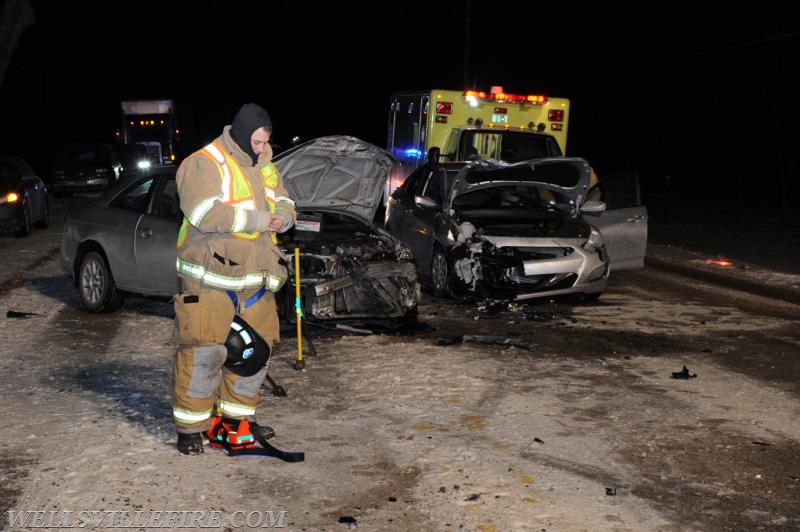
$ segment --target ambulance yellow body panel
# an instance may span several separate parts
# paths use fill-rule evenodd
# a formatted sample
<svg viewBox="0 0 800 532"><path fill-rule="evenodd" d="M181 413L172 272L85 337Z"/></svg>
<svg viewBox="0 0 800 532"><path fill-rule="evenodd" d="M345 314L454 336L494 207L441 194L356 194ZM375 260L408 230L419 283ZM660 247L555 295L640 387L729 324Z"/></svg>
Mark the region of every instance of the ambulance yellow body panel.
<svg viewBox="0 0 800 532"><path fill-rule="evenodd" d="M541 95L521 95L504 93L501 87L493 87L489 92L436 89L393 93L390 97L387 149L401 164L404 171L395 172L387 186L387 197L411 171L425 161L429 150L438 147L441 161L461 161L479 158L515 162L536 158L566 155L570 100L566 98L554 98Z"/></svg>

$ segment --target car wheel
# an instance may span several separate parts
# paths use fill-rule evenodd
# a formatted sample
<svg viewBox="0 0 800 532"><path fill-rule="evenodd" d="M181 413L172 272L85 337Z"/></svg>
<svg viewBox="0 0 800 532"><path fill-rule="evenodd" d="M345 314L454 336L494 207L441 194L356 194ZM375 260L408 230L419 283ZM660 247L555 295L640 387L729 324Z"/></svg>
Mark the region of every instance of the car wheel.
<svg viewBox="0 0 800 532"><path fill-rule="evenodd" d="M449 275L447 258L441 248L436 247L434 251L431 264L431 274L432 290L435 297L444 297L449 295Z"/></svg>
<svg viewBox="0 0 800 532"><path fill-rule="evenodd" d="M78 275L78 286L81 302L85 309L94 313L113 312L121 306L123 299L123 293L116 288L110 269L105 258L100 253L92 251L86 254L80 265Z"/></svg>
<svg viewBox="0 0 800 532"><path fill-rule="evenodd" d="M45 200L44 211L41 219L36 223L36 227L41 229L45 229L49 227L50 221L50 210L49 201Z"/></svg>
<svg viewBox="0 0 800 532"><path fill-rule="evenodd" d="M31 231L31 215L28 204L24 203L22 206L23 212L23 217L22 224L18 230L14 233L16 237L26 237L30 235Z"/></svg>

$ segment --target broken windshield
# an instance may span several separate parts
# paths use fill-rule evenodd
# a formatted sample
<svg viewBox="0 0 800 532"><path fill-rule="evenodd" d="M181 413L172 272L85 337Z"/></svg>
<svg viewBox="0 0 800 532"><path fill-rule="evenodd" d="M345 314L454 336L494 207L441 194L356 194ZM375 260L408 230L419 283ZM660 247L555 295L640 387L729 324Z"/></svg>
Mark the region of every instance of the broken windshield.
<svg viewBox="0 0 800 532"><path fill-rule="evenodd" d="M469 211L474 214L480 214L480 211L491 211L492 216L505 215L516 217L541 216L542 212L557 213L567 213L572 212L572 204L565 196L543 185L514 184L484 188L466 193L455 198L452 203L453 208L462 212Z"/></svg>

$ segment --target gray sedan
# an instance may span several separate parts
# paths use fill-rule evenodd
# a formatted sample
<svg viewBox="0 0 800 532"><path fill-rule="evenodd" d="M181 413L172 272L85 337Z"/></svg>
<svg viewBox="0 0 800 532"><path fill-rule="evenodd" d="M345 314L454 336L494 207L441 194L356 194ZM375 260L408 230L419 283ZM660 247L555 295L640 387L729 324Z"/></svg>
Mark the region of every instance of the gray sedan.
<svg viewBox="0 0 800 532"><path fill-rule="evenodd" d="M176 274L177 234L182 218L180 210L175 179L176 167L156 167L121 181L98 198L84 201L74 199L67 208L60 249L62 265L71 275L79 293L82 305L90 312L112 312L121 306L125 292L154 296L173 296L178 290L178 279Z"/></svg>

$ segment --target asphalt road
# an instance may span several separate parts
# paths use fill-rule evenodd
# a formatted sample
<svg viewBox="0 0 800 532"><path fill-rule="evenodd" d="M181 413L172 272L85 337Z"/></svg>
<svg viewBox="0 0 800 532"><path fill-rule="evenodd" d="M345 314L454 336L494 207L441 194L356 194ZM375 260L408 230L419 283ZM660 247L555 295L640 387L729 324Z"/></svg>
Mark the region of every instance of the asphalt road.
<svg viewBox="0 0 800 532"><path fill-rule="evenodd" d="M645 263L650 267L670 271L701 281L712 282L756 294L765 295L794 303L800 303L800 213L775 212L764 208L743 208L727 204L717 205L713 198L682 198L664 195L652 195L648 202L649 224L648 249Z"/></svg>
<svg viewBox="0 0 800 532"><path fill-rule="evenodd" d="M746 208L724 203L720 204L713 198L683 198L672 195L660 195L652 194L647 199L649 218L649 243L689 250L711 257L726 257L743 265L750 265L789 274L800 274L800 212L790 213L758 207Z"/></svg>

